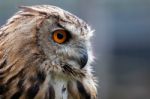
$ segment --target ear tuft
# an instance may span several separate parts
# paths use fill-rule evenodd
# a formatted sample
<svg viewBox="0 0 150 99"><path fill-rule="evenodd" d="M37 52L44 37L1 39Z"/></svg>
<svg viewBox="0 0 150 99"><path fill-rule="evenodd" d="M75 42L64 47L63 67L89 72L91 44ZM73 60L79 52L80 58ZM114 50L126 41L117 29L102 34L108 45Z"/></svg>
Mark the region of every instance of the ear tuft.
<svg viewBox="0 0 150 99"><path fill-rule="evenodd" d="M24 10L25 11L31 12L35 11L37 11L32 8L33 7L27 6L19 6L19 8Z"/></svg>

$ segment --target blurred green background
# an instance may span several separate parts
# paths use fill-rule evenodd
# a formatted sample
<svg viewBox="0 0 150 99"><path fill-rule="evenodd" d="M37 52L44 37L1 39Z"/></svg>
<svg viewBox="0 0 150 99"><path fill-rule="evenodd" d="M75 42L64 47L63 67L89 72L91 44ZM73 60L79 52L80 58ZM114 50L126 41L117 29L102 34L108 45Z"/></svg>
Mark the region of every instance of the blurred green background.
<svg viewBox="0 0 150 99"><path fill-rule="evenodd" d="M99 80L99 88L98 95L99 99L150 99L150 0L1 0L0 5L0 25L3 25L9 17L13 15L18 10L18 6L23 5L51 4L52 5L58 6L73 13L87 22L93 27L96 31L92 40L92 44L94 52L94 54L97 58L93 64L95 71L96 69L95 75L96 74Z"/></svg>

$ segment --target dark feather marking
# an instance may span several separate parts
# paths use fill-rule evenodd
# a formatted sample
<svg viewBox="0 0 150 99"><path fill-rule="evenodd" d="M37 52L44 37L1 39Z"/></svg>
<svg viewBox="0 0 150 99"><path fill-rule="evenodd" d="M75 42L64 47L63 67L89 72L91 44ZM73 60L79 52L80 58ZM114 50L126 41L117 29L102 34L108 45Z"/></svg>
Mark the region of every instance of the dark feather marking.
<svg viewBox="0 0 150 99"><path fill-rule="evenodd" d="M16 74L9 79L7 80L6 85L9 85L7 84L11 83L14 79L15 81L19 74L20 76L22 73L22 71L23 69L19 71L20 72Z"/></svg>
<svg viewBox="0 0 150 99"><path fill-rule="evenodd" d="M45 12L39 12L39 13L44 15L47 16L49 15Z"/></svg>
<svg viewBox="0 0 150 99"><path fill-rule="evenodd" d="M1 62L0 63L0 69L4 67L7 63L6 59Z"/></svg>
<svg viewBox="0 0 150 99"><path fill-rule="evenodd" d="M39 90L39 83L36 83L32 85L27 91L27 99L33 99L35 97Z"/></svg>
<svg viewBox="0 0 150 99"><path fill-rule="evenodd" d="M19 98L22 94L22 90L21 90L17 92L9 99L19 99Z"/></svg>
<svg viewBox="0 0 150 99"><path fill-rule="evenodd" d="M3 78L3 74L8 72L13 66L17 61L13 62L15 63L10 64L6 70L2 72L0 72L0 75L2 75L0 78ZM6 60L4 65L7 65L7 60Z"/></svg>
<svg viewBox="0 0 150 99"><path fill-rule="evenodd" d="M76 73L72 70L73 69L69 67L71 66L65 65L63 67L65 73L71 73L72 75L76 75Z"/></svg>
<svg viewBox="0 0 150 99"><path fill-rule="evenodd" d="M62 91L63 94L66 90L65 86L63 86Z"/></svg>
<svg viewBox="0 0 150 99"><path fill-rule="evenodd" d="M65 64L65 65L61 67L63 67L63 71L64 73L77 77L75 76L84 77L85 76L84 73L79 71L74 68L75 69L71 68L72 67L68 65L70 64Z"/></svg>
<svg viewBox="0 0 150 99"><path fill-rule="evenodd" d="M20 88L22 91L23 89L23 85L24 79L21 79L18 83L17 85L19 89Z"/></svg>
<svg viewBox="0 0 150 99"><path fill-rule="evenodd" d="M86 91L82 83L78 81L77 82L77 87L79 91L80 94L84 97L86 98L84 99L91 99L91 95Z"/></svg>
<svg viewBox="0 0 150 99"><path fill-rule="evenodd" d="M40 83L43 83L45 80L46 76L44 72L43 71L39 71L37 75L37 77Z"/></svg>
<svg viewBox="0 0 150 99"><path fill-rule="evenodd" d="M0 40L1 40L9 34L9 32L7 33L4 32L9 28L7 28L4 30L3 31L0 35Z"/></svg>
<svg viewBox="0 0 150 99"><path fill-rule="evenodd" d="M53 86L50 85L49 88L49 99L55 99L55 91L53 87Z"/></svg>
<svg viewBox="0 0 150 99"><path fill-rule="evenodd" d="M3 94L6 90L6 86L4 85L0 85L0 94Z"/></svg>
<svg viewBox="0 0 150 99"><path fill-rule="evenodd" d="M26 14L22 13L19 15L28 16L35 16L31 14L27 14L25 13Z"/></svg>

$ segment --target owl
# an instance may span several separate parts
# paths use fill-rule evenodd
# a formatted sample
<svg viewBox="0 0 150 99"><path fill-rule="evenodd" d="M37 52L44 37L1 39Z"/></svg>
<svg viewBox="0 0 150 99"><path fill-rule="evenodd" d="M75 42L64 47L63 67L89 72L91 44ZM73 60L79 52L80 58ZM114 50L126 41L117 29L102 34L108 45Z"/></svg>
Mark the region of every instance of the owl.
<svg viewBox="0 0 150 99"><path fill-rule="evenodd" d="M93 31L88 24L76 16L58 7L50 5L37 5L33 6L20 6L21 10L18 12L7 21L7 23L0 28L0 99L97 99L97 91L96 78L93 73L93 70L91 64L93 60L92 49L90 41Z"/></svg>

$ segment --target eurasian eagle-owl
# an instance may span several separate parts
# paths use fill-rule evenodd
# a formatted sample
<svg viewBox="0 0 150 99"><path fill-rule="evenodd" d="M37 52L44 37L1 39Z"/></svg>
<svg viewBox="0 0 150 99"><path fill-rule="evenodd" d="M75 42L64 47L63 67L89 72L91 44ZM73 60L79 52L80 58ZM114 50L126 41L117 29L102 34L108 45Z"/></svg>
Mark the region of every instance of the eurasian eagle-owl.
<svg viewBox="0 0 150 99"><path fill-rule="evenodd" d="M92 73L92 69L90 65L93 59L92 51L91 49L90 38L92 34L91 28L85 22L74 15L57 7L48 5L38 5L36 6L21 6L22 10L18 12L12 17L8 21L7 23L0 28L0 99L95 99L97 92L96 86L96 82L95 78Z"/></svg>

